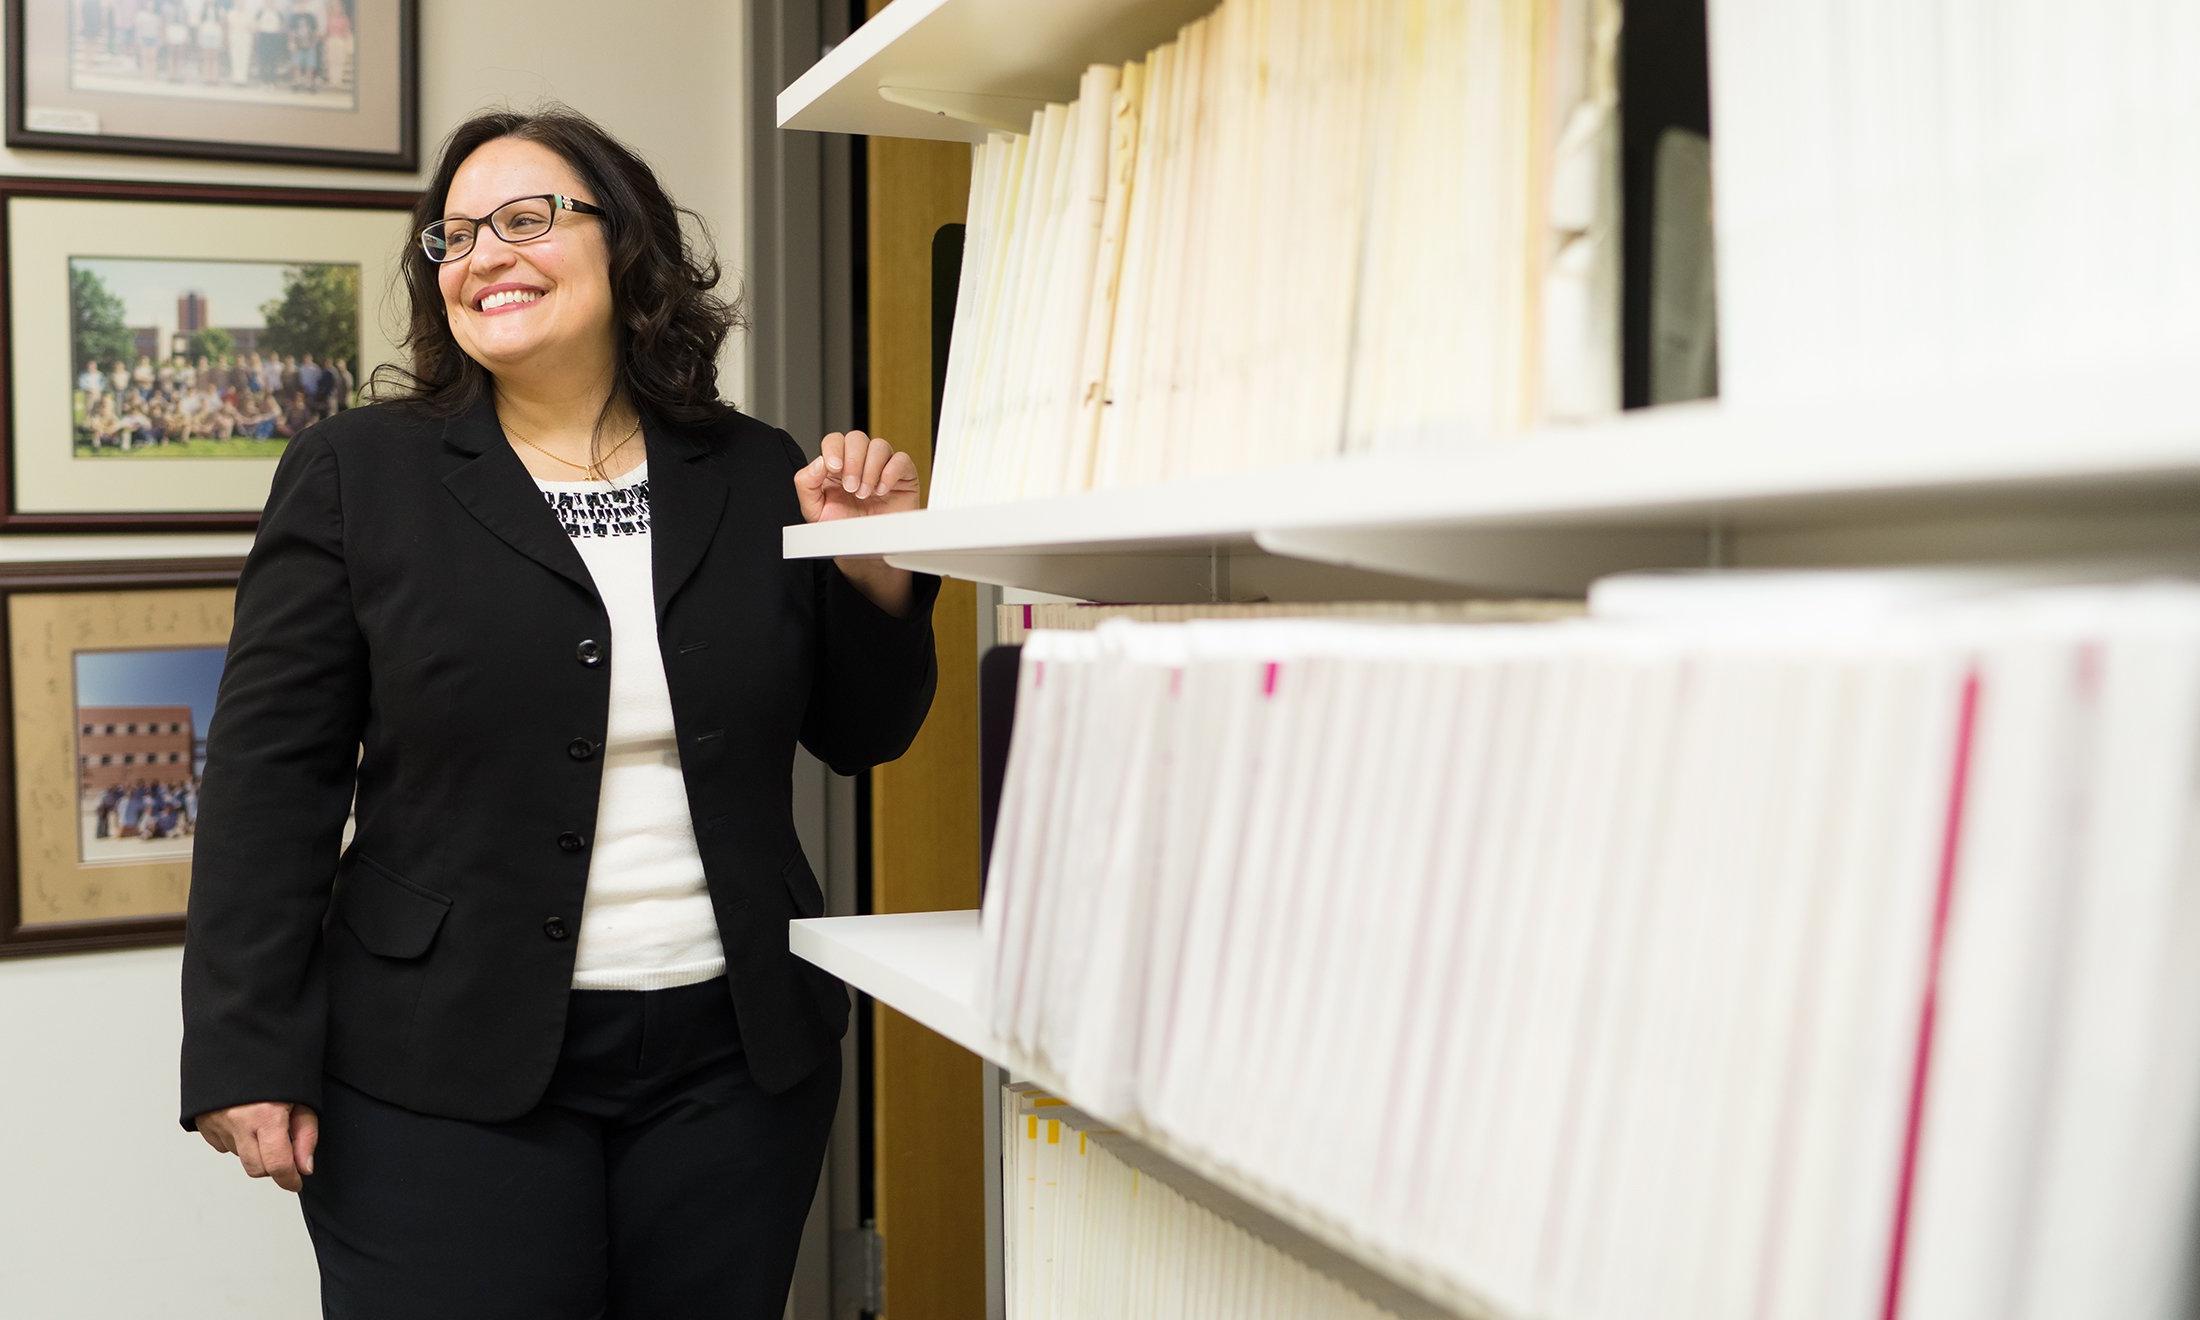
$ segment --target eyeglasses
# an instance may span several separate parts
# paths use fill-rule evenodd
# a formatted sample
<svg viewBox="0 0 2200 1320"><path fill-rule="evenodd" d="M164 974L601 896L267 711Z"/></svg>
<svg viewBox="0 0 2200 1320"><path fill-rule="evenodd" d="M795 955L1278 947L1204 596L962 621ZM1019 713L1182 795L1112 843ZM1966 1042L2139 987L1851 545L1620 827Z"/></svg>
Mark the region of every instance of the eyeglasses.
<svg viewBox="0 0 2200 1320"><path fill-rule="evenodd" d="M539 238L551 230L557 213L562 210L602 217L608 212L588 202L557 194L543 194L512 199L483 217L443 219L429 224L418 235L423 250L430 261L440 263L461 259L472 249L479 226L485 221L506 243L520 244Z"/></svg>

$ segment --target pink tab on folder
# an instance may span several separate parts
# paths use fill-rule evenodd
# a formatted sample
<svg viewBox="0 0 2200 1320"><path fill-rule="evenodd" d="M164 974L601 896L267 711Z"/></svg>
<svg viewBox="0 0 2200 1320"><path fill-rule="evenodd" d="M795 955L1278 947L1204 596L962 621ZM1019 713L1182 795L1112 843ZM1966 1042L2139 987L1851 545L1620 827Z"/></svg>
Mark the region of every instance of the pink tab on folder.
<svg viewBox="0 0 2200 1320"><path fill-rule="evenodd" d="M1932 1059L1938 993L1954 882L1956 877L1981 683L1975 667L1966 677L1961 697L1953 771L1938 871L1924 991L1922 998L1881 1320L1895 1320L1899 1317L1908 1225L1913 1199L1923 1114Z"/></svg>

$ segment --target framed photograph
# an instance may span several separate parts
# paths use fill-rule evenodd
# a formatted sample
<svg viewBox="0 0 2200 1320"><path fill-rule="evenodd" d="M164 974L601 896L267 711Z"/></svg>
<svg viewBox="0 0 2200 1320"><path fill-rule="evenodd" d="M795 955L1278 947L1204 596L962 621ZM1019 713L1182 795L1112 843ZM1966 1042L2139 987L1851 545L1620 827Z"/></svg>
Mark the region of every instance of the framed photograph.
<svg viewBox="0 0 2200 1320"><path fill-rule="evenodd" d="M291 436L329 414L356 405L371 370L393 357L404 320L400 263L411 253L410 194L0 179L0 530L248 530L256 526L275 464Z"/></svg>
<svg viewBox="0 0 2200 1320"><path fill-rule="evenodd" d="M0 688L7 714L0 722L0 956L174 943L181 939L206 735L230 631L240 560L181 560L124 564L11 564L0 567Z"/></svg>
<svg viewBox="0 0 2200 1320"><path fill-rule="evenodd" d="M418 164L415 0L7 0L7 142L8 146L412 171Z"/></svg>

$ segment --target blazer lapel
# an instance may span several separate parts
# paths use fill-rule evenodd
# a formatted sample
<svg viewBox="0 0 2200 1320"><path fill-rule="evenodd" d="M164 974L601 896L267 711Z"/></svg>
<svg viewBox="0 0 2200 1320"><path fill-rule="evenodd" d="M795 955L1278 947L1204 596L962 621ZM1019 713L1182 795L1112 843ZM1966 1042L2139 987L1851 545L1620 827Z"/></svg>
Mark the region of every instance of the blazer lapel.
<svg viewBox="0 0 2200 1320"><path fill-rule="evenodd" d="M493 399L486 394L473 407L446 422L445 443L475 456L445 476L444 485L477 520L507 544L578 586L601 606L594 579L520 459L506 440L495 415Z"/></svg>
<svg viewBox="0 0 2200 1320"><path fill-rule="evenodd" d="M651 422L644 422L644 434L650 473L652 571L657 619L662 623L672 598L696 571L718 530L728 495L726 484L710 465L699 461L709 453L709 445L687 429L667 429Z"/></svg>

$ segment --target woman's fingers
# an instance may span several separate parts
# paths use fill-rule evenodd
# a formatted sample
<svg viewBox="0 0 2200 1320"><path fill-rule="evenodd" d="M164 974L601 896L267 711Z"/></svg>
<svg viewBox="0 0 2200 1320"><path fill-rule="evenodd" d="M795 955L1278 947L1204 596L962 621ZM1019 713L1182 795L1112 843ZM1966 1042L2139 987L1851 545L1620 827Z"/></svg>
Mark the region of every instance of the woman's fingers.
<svg viewBox="0 0 2200 1320"><path fill-rule="evenodd" d="M918 481L917 469L913 459L906 451L895 451L884 466L880 494L891 494L905 489L912 490L916 489Z"/></svg>
<svg viewBox="0 0 2200 1320"><path fill-rule="evenodd" d="M257 1129L246 1129L235 1134L234 1153L247 1174L254 1178L264 1178L269 1175L259 1146Z"/></svg>
<svg viewBox="0 0 2200 1320"><path fill-rule="evenodd" d="M852 430L844 434L839 467L828 469L838 474L845 494L856 495L860 489L863 469L867 458L870 437L860 430Z"/></svg>
<svg viewBox="0 0 2200 1320"><path fill-rule="evenodd" d="M218 1151L236 1154L245 1172L253 1178L270 1178L290 1192L300 1191L304 1174L311 1172L313 1152L318 1143L319 1116L307 1106L271 1102L239 1106L202 1116L199 1128L202 1136Z"/></svg>
<svg viewBox="0 0 2200 1320"><path fill-rule="evenodd" d="M881 489L885 466L895 452L892 445L884 439L872 438L869 443L864 462L860 483L856 493L859 499L869 499Z"/></svg>
<svg viewBox="0 0 2200 1320"><path fill-rule="evenodd" d="M825 480L825 460L821 454L796 471L793 478L802 514L806 521L815 521L823 503L823 491Z"/></svg>
<svg viewBox="0 0 2200 1320"><path fill-rule="evenodd" d="M826 478L839 486L845 494L856 495L859 490L871 440L859 429L843 433L830 433L821 443L821 455L824 459Z"/></svg>
<svg viewBox="0 0 2200 1320"><path fill-rule="evenodd" d="M271 1177L280 1187L295 1193L303 1186L297 1170L287 1118L278 1118L275 1122L264 1124L255 1130L254 1142L261 1171L253 1176Z"/></svg>
<svg viewBox="0 0 2200 1320"><path fill-rule="evenodd" d="M821 502L816 512L837 493L864 502L879 499L901 488L915 489L917 475L914 461L887 441L856 430L826 434L821 442L819 457L796 474L796 483L803 496L805 515L815 517L809 501L813 495Z"/></svg>
<svg viewBox="0 0 2200 1320"><path fill-rule="evenodd" d="M301 1173L310 1176L314 1170L314 1155L318 1145L319 1125L317 1113L309 1107L301 1104L293 1107L290 1119L290 1132L292 1147Z"/></svg>

